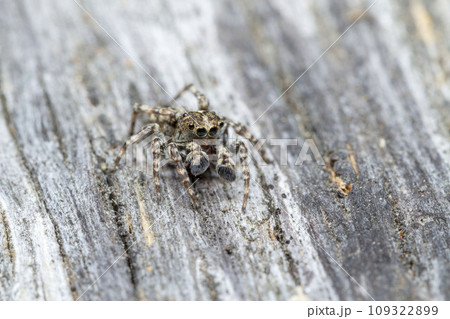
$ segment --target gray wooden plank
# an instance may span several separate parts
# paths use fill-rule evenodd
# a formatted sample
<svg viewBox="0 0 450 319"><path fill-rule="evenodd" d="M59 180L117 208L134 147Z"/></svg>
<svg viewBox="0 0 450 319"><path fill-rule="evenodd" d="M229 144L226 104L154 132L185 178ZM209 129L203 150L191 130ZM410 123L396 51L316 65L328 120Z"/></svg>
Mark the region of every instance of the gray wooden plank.
<svg viewBox="0 0 450 319"><path fill-rule="evenodd" d="M450 147L448 57L450 43L445 34L450 28L446 2L405 1L396 3L380 0L315 65L266 112L268 108L372 2L366 1L269 1L191 1L79 1L85 12L73 1L19 1L1 5L1 66L2 120L0 124L1 166L0 242L5 249L0 252L0 299L281 300L291 299L336 300L369 299L449 299L449 270ZM240 211L243 182L227 184L208 174L195 183L201 207L195 212L174 171L165 166L162 173L164 202L157 205L152 178L128 164L115 173L104 173L100 167L110 163L127 131L133 102L144 102L151 105L166 101L183 85L193 81L210 99L213 110L249 125L252 132L261 137L298 139L298 146L289 146L288 165L280 165L279 145L267 147L275 162L267 166L251 165L251 192L247 212ZM293 165L305 140L313 139L326 163L307 162L300 166ZM186 97L181 102L194 109L195 99Z"/></svg>

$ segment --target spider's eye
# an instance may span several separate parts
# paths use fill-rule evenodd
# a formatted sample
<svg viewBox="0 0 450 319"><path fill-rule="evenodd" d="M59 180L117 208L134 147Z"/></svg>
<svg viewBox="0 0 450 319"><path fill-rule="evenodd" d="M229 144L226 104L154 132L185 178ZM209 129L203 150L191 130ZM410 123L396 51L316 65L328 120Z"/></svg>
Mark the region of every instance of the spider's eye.
<svg viewBox="0 0 450 319"><path fill-rule="evenodd" d="M209 131L209 135L212 136L216 135L216 134L218 130L218 128L216 127L212 127Z"/></svg>
<svg viewBox="0 0 450 319"><path fill-rule="evenodd" d="M197 135L201 137L205 136L207 134L207 130L204 128L201 128L197 129Z"/></svg>
<svg viewBox="0 0 450 319"><path fill-rule="evenodd" d="M181 116L183 117L187 117L188 115L188 113L185 113Z"/></svg>
<svg viewBox="0 0 450 319"><path fill-rule="evenodd" d="M194 124L189 124L189 128L190 130L194 130L195 127Z"/></svg>
<svg viewBox="0 0 450 319"><path fill-rule="evenodd" d="M219 125L220 128L223 128L224 124L224 122L220 122Z"/></svg>

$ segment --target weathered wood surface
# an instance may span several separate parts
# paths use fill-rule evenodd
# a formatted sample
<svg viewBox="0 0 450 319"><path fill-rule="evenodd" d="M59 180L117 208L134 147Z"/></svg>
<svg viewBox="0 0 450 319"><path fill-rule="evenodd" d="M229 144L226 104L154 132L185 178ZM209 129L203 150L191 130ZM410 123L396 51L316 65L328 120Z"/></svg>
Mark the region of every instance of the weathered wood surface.
<svg viewBox="0 0 450 319"><path fill-rule="evenodd" d="M70 299L233 300L302 299L323 300L450 299L449 213L450 209L450 5L448 1L379 1L250 129L258 136L268 138L298 138L300 144L309 137L314 140L329 167L310 162L298 167L293 165L301 147L289 146L289 168L278 163L259 169L251 165L252 178L248 210L241 214L242 180L230 185L208 176L198 181L201 208L194 213L189 199L182 186L173 171L165 168L162 178L165 194L162 206L157 205L151 177L126 167L108 176L99 166L117 151L108 146L117 146L126 136L133 102L158 103L169 98L144 71L140 65L172 95L186 83L193 82L210 98L213 109L236 120L252 123L370 5L371 1L91 1L79 2L104 29L72 1L0 1L1 114L0 123L0 299ZM353 187L346 198L338 189L341 182ZM277 145L268 149L279 160ZM185 98L184 103L195 107L195 99ZM121 45L122 49L105 33L105 29Z"/></svg>

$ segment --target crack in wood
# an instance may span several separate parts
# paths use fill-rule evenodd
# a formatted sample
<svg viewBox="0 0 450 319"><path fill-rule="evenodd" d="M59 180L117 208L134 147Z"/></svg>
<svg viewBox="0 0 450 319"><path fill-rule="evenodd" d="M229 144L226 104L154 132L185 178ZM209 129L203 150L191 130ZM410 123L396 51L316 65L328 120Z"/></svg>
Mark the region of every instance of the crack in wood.
<svg viewBox="0 0 450 319"><path fill-rule="evenodd" d="M301 285L300 277L297 269L298 269L297 261L293 257L290 251L290 246L292 239L291 237L287 238L288 236L283 228L282 223L280 219L281 209L274 204L274 200L269 191L272 187L267 184L265 176L263 174L259 174L259 180L261 187L262 185L263 192L267 200L267 208L271 217L272 217L275 223L273 230L274 237L280 245L285 258L288 265L288 271L297 286Z"/></svg>
<svg viewBox="0 0 450 319"><path fill-rule="evenodd" d="M134 294L137 298L138 295L137 286L137 280L134 261L135 259L135 253L131 248L135 239L132 238L132 231L130 228L130 226L124 219L127 215L125 211L119 201L114 191L117 187L113 177L106 172L106 182L109 188L109 192L108 199L113 211L115 223L118 229L119 235L125 252L124 256L129 270L130 278L133 288Z"/></svg>
<svg viewBox="0 0 450 319"><path fill-rule="evenodd" d="M50 117L50 120L52 124L52 128L57 141L58 147L63 158L63 162L68 169L71 170L68 164L67 155L67 150L65 144L63 140L63 134L56 116L55 108L52 102L44 81L41 75L39 78L39 82L42 88L45 104L48 109Z"/></svg>
<svg viewBox="0 0 450 319"><path fill-rule="evenodd" d="M0 215L1 221L5 230L5 234L6 240L4 247L5 251L6 249L6 254L9 258L11 263L12 271L12 276L14 276L15 272L15 265L16 255L13 242L12 243L12 238L11 229L8 222L7 217L3 208L0 205Z"/></svg>

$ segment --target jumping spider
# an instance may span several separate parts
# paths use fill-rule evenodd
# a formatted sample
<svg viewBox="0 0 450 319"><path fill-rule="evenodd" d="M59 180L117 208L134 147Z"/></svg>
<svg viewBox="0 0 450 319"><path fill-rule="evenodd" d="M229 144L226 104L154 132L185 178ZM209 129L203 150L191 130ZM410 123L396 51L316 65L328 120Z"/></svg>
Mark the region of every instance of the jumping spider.
<svg viewBox="0 0 450 319"><path fill-rule="evenodd" d="M209 110L209 100L190 83L182 89L172 100L175 101L188 91L194 94L198 101L199 111L188 111L183 106L167 105L150 106L137 104L134 105L128 140L123 145L113 164L112 171L116 168L129 146L150 136L152 137L153 173L158 202L160 201L161 191L159 178L160 162L162 152L174 162L178 173L196 209L196 197L194 191L191 187L187 169L195 176L203 174L212 161L219 176L228 181L236 180L235 164L226 145L228 140L228 131L230 127L239 135L249 140L252 144L256 144L257 140L243 125L218 115L214 112ZM249 184L250 178L247 160L248 156L247 148L242 141L237 140L233 145L234 151L238 152L243 172L244 186L244 196L242 210L245 210L249 192ZM133 134L138 114L149 114L149 123L140 130L137 134ZM201 143L206 140L210 143Z"/></svg>

